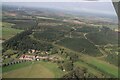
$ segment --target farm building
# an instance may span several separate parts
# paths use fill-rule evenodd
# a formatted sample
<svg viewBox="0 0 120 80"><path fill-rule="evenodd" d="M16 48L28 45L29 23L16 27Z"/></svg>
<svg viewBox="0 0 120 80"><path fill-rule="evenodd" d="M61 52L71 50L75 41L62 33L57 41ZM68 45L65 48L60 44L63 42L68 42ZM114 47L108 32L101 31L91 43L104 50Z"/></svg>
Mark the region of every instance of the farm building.
<svg viewBox="0 0 120 80"><path fill-rule="evenodd" d="M18 59L23 60L31 60L29 61L38 60L44 60L50 58L46 56L39 56L27 55L23 55Z"/></svg>
<svg viewBox="0 0 120 80"><path fill-rule="evenodd" d="M35 60L35 56L29 55L23 55L18 59L25 60Z"/></svg>

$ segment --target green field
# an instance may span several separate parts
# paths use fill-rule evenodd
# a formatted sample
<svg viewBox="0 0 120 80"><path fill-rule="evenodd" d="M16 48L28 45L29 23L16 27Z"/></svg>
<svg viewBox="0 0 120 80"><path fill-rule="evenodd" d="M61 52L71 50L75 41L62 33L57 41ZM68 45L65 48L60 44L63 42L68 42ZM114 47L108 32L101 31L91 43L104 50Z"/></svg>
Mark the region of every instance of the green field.
<svg viewBox="0 0 120 80"><path fill-rule="evenodd" d="M96 68L91 67L87 64L81 61L78 61L74 63L76 67L77 66L87 68L88 72L100 77L102 77L101 73L102 74L99 70L94 69Z"/></svg>
<svg viewBox="0 0 120 80"><path fill-rule="evenodd" d="M18 33L22 32L24 30L22 30L11 28L11 26L15 25L10 23L4 22L2 22L2 39L5 39L6 40L12 37Z"/></svg>
<svg viewBox="0 0 120 80"><path fill-rule="evenodd" d="M66 48L62 46L58 46L62 48L63 48L68 51L70 52L70 51L74 53L80 54L80 60L85 61L83 62L79 61L75 63L75 65L87 68L89 72L90 71L91 73L91 70L93 74L100 75L99 72L104 73L107 75L114 77L112 76L117 77L118 77L118 67L114 65L108 63L104 61L100 60L97 58L82 54L79 53L75 51L73 51L70 49Z"/></svg>
<svg viewBox="0 0 120 80"><path fill-rule="evenodd" d="M14 64L16 65L7 66L2 68L2 72L4 73L18 69L22 68L23 67L29 66L31 63L32 62L23 62L25 63Z"/></svg>
<svg viewBox="0 0 120 80"><path fill-rule="evenodd" d="M101 71L102 72L106 73L106 74L116 77L118 77L118 67L115 66L104 61L99 60L95 58L88 56L89 57L85 56L80 58L82 59L82 60L89 64L89 66L91 66Z"/></svg>
<svg viewBox="0 0 120 80"><path fill-rule="evenodd" d="M62 76L64 74L62 70L61 72L61 70L57 68L57 64L49 62L45 62L41 61L39 62L29 62L25 63L17 64L11 66L5 67L3 67L3 73L4 71L3 76L5 78L58 78Z"/></svg>
<svg viewBox="0 0 120 80"><path fill-rule="evenodd" d="M116 67L103 62L102 63L94 60L90 62L92 63L91 64L96 66L98 69L102 70L107 73L110 74L111 74L116 77L118 77L118 68Z"/></svg>

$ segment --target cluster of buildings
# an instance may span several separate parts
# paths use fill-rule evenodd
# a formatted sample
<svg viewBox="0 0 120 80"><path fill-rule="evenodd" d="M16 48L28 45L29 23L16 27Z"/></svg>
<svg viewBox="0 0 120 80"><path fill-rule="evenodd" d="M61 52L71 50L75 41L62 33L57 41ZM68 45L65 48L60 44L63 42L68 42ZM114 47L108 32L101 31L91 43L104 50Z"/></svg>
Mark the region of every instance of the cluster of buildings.
<svg viewBox="0 0 120 80"><path fill-rule="evenodd" d="M40 56L28 55L23 54L19 59L22 60L34 61L35 60L39 61L42 60L48 60L55 61L59 60L59 58L54 56Z"/></svg>
<svg viewBox="0 0 120 80"><path fill-rule="evenodd" d="M29 55L31 53L39 53L48 55L49 53L46 51L42 51L44 52L36 50L32 49L28 50Z"/></svg>
<svg viewBox="0 0 120 80"><path fill-rule="evenodd" d="M50 58L47 56L40 56L28 55L24 55L26 54L23 55L18 59L23 60L27 60L31 61L38 60L36 61L42 60L46 60Z"/></svg>
<svg viewBox="0 0 120 80"><path fill-rule="evenodd" d="M24 54L19 57L20 60L35 61L36 60L37 61L44 60L57 61L61 59L57 56L49 55L51 56L48 55L49 53L45 51L41 51L43 52L32 49L29 49L31 50L28 50L28 54ZM36 54L37 52L41 54L41 57L40 55L38 56L39 55L34 55L35 52ZM31 54L32 52L33 54Z"/></svg>

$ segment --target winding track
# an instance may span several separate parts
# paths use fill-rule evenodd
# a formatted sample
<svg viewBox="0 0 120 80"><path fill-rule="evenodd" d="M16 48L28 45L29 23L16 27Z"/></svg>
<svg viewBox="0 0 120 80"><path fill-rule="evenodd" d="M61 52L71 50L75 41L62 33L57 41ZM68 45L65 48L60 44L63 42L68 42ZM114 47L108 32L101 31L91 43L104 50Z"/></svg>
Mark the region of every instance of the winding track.
<svg viewBox="0 0 120 80"><path fill-rule="evenodd" d="M91 43L96 46L103 55L96 58L102 58L107 57L106 53L98 46L100 45L97 45L89 39L88 39L86 35L89 33L84 33L84 35L85 39L86 39Z"/></svg>

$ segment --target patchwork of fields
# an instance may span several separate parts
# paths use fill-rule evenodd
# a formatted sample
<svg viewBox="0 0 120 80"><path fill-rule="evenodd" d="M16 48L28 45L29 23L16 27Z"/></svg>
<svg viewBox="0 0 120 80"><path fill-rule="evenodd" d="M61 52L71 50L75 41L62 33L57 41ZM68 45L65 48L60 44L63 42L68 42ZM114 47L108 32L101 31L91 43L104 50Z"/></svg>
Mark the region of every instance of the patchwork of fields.
<svg viewBox="0 0 120 80"><path fill-rule="evenodd" d="M110 26L113 28L106 27L101 25L98 25L94 26L90 24L86 24L86 20L83 24L77 24L78 21L78 23L82 23L82 21L73 17L69 16L67 17L65 16L59 19L60 16L52 17L56 15L50 14L51 15L48 14L49 17L42 17L40 14L44 15L45 14L35 10L30 11L26 9L26 11L20 12L19 11L15 14L19 13L20 15L12 18L12 16L6 17L3 20L0 24L2 24L2 35L1 42L3 39L3 46L2 48L0 47L3 52L0 56L2 56L3 60L3 67L1 73L3 73L3 78L62 78L67 77L86 78L84 77L91 78L118 78L119 74L118 73L118 61L118 51L119 49L117 45L118 41L118 37L117 39L118 34L113 29L114 25ZM27 58L25 57L27 54ZM34 13L35 15L32 14ZM27 18L22 18L25 17ZM28 60L30 61L25 61Z"/></svg>

